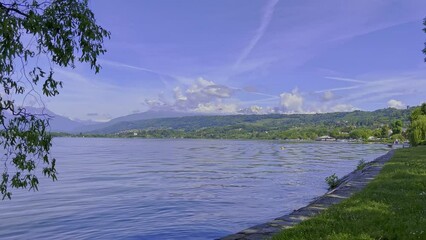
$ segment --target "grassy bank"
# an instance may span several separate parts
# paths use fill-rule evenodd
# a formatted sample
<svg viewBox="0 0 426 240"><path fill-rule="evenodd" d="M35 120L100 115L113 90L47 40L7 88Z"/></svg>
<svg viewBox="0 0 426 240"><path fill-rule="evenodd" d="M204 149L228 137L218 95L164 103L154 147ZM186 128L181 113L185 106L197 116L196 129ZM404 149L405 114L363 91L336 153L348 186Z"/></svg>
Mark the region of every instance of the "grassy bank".
<svg viewBox="0 0 426 240"><path fill-rule="evenodd" d="M426 146L413 148L399 149L388 163L384 167L379 175L363 190L340 204L331 207L321 214L294 227L286 230L277 235L273 239L379 239L383 240L400 239L426 239Z"/></svg>

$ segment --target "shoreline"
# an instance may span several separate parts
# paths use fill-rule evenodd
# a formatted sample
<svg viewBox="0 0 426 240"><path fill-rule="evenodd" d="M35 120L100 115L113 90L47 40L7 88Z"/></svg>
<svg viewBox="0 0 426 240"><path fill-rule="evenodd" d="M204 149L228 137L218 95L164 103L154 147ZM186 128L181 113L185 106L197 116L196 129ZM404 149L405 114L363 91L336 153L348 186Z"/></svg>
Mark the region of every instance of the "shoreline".
<svg viewBox="0 0 426 240"><path fill-rule="evenodd" d="M355 170L346 175L339 180L339 185L335 188L329 191L323 195L316 198L306 206L268 222L250 227L237 233L225 236L217 239L224 240L243 240L266 239L283 230L290 228L303 221L311 218L319 214L330 206L337 204L363 189L367 184L377 176L386 162L390 160L394 153L393 148L392 150L368 163L366 165L362 170Z"/></svg>
<svg viewBox="0 0 426 240"><path fill-rule="evenodd" d="M388 145L393 142L379 141L366 141L350 139L339 139L335 141L320 141L309 139L280 139L248 138L172 138L166 137L162 138L148 137L123 137L103 135L98 135L94 136L84 135L80 136L76 135L68 135L70 136L62 135L57 135L52 138L82 138L82 139L86 138L93 139L132 139L155 140L215 140L246 141L275 141L287 144L308 143L312 143L335 144L340 144L344 143L349 144L379 144ZM402 146L404 144L399 144Z"/></svg>

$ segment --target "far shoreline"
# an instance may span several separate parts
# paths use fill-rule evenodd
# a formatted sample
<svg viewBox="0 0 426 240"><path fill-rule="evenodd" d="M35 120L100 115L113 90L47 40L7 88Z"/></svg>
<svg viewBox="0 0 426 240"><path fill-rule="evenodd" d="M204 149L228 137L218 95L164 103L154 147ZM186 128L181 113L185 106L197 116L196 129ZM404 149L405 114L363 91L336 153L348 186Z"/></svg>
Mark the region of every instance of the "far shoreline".
<svg viewBox="0 0 426 240"><path fill-rule="evenodd" d="M393 142L388 139L383 141L374 141L358 139L339 139L331 141L322 141L311 139L284 139L262 138L197 138L185 137L181 138L165 137L160 138L154 137L139 137L141 136L128 137L118 136L114 134L79 134L60 133L52 132L51 134L53 138L94 138L117 139L142 139L151 140L149 139L158 140L162 139L167 140L186 140L184 139L193 140L232 140L243 141L247 140L258 141L280 141L284 143L325 143L329 144L340 143L363 144L393 144ZM404 146L404 143L400 143L396 145Z"/></svg>

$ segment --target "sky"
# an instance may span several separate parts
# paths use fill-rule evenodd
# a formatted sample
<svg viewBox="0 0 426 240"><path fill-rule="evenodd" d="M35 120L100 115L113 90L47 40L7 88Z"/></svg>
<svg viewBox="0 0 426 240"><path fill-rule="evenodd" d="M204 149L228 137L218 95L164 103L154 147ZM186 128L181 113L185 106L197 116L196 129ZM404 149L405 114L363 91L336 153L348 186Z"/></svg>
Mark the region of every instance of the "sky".
<svg viewBox="0 0 426 240"><path fill-rule="evenodd" d="M388 107L401 108L418 105L426 100L426 63L422 51L426 38L422 22L426 15L426 0L360 0L354 1L332 0L319 1L293 0L131 0L122 1L109 0L93 0L88 3L97 18L97 23L111 32L111 39L104 41L108 52L99 59L103 69L96 75L87 65L78 64L75 69L55 68L56 77L65 84L59 96L44 100L46 107L56 113L73 119L103 121L125 115L152 110L195 112L213 114L317 113L341 111L366 110L370 111Z"/></svg>

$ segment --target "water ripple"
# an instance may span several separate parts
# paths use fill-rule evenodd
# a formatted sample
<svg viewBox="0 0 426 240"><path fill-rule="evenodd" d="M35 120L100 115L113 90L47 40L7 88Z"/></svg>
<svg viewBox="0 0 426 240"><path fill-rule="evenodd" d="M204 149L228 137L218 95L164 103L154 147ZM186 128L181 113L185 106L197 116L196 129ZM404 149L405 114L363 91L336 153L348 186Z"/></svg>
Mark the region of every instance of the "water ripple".
<svg viewBox="0 0 426 240"><path fill-rule="evenodd" d="M328 189L323 178L334 173L341 177L354 169L360 159L371 160L387 151L386 146L373 144L325 143L290 143L275 141L184 140L105 139L59 138L54 140L53 154L58 159L59 181L54 183L41 179L40 192L17 191L12 200L1 202L0 239L213 239L280 216L304 205Z"/></svg>

